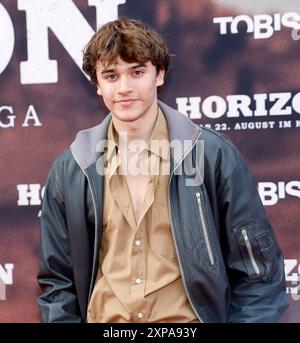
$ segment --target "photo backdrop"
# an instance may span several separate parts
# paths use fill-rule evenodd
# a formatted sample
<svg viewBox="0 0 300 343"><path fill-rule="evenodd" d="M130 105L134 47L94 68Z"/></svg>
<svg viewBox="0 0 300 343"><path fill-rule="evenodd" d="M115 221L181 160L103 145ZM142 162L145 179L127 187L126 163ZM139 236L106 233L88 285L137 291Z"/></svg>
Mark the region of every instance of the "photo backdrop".
<svg viewBox="0 0 300 343"><path fill-rule="evenodd" d="M45 181L52 162L70 145L78 131L99 124L108 112L81 69L82 49L97 28L121 15L140 19L147 22L165 37L173 54L172 65L163 90L159 95L160 99L190 117L196 124L208 126L229 136L244 156L252 172L263 203L276 233L284 255L290 307L282 318L281 322L300 322L299 290L300 270L300 158L299 154L300 100L300 5L298 0L273 1L263 0L248 1L228 0L62 0L2 0L0 4L0 249L0 322L40 322L36 300L40 292L36 280L41 203Z"/></svg>

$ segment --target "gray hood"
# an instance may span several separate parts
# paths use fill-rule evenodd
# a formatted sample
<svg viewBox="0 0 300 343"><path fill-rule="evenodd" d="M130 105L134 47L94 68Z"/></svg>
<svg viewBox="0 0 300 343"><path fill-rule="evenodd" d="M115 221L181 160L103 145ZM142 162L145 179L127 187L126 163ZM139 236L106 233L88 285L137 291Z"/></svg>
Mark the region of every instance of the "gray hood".
<svg viewBox="0 0 300 343"><path fill-rule="evenodd" d="M84 170L94 163L95 163L98 157L103 151L105 144L106 146L107 133L110 122L112 118L111 113L109 113L100 124L94 127L84 130L78 132L75 139L70 147L72 154L82 170ZM181 142L181 146L184 149L176 149L172 150L172 163L174 167L179 163L185 155L186 152L195 141L201 132L201 128L195 124L183 114L177 111L160 101L158 101L158 104L165 116L167 122L169 134L169 142L177 141ZM189 141L189 144L183 144L184 141Z"/></svg>

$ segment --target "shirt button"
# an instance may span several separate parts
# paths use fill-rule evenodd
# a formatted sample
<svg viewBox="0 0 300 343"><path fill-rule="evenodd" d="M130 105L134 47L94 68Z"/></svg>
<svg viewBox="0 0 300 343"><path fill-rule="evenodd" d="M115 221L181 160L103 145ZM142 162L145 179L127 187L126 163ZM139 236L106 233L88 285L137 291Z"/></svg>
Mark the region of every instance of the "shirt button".
<svg viewBox="0 0 300 343"><path fill-rule="evenodd" d="M104 149L104 153L105 153L109 150L108 149L105 145Z"/></svg>
<svg viewBox="0 0 300 343"><path fill-rule="evenodd" d="M144 314L143 316L143 312L142 314L141 312L137 314L137 316L139 319L143 318Z"/></svg>
<svg viewBox="0 0 300 343"><path fill-rule="evenodd" d="M136 284L141 284L142 280L140 278L136 278L136 281L135 279Z"/></svg>
<svg viewBox="0 0 300 343"><path fill-rule="evenodd" d="M135 243L136 246L140 246L141 245L141 241L140 240L136 240Z"/></svg>
<svg viewBox="0 0 300 343"><path fill-rule="evenodd" d="M104 163L104 167L107 168L108 164L108 161L105 161Z"/></svg>

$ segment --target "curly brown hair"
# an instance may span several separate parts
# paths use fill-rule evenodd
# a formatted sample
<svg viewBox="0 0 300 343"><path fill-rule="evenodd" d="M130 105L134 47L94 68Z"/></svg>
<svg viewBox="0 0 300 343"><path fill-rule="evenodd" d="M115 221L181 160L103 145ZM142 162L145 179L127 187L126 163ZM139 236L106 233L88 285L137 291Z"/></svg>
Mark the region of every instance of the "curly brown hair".
<svg viewBox="0 0 300 343"><path fill-rule="evenodd" d="M166 43L164 39L148 25L139 20L122 17L118 19L104 24L92 37L85 47L83 53L83 70L90 78L93 83L97 85L96 65L99 60L105 67L116 63L118 57L129 63L137 62L140 63L145 63L150 60L157 70L164 70L166 74L170 65L170 54Z"/></svg>

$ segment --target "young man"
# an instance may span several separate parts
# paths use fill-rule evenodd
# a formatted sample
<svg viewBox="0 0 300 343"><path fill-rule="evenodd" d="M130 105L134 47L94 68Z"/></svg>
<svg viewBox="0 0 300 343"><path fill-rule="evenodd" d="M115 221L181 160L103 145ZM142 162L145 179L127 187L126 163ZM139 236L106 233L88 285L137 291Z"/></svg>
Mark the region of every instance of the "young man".
<svg viewBox="0 0 300 343"><path fill-rule="evenodd" d="M275 322L287 306L283 261L279 247L243 158L228 139L212 130L199 127L183 115L157 100L157 89L162 86L170 63L170 55L163 39L147 25L137 20L122 18L101 26L85 48L83 69L91 77L110 112L100 125L78 133L70 148L54 162L48 178L42 206L41 255L38 280L44 292L38 299L42 321L48 322Z"/></svg>

